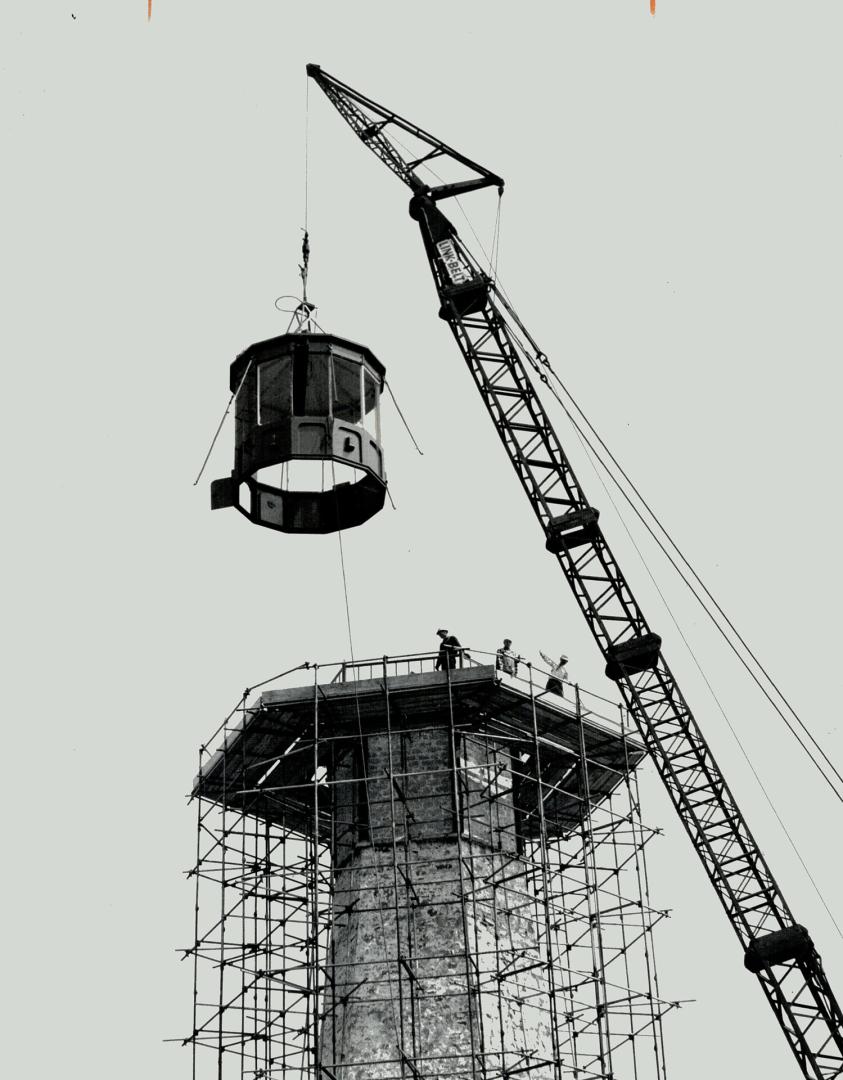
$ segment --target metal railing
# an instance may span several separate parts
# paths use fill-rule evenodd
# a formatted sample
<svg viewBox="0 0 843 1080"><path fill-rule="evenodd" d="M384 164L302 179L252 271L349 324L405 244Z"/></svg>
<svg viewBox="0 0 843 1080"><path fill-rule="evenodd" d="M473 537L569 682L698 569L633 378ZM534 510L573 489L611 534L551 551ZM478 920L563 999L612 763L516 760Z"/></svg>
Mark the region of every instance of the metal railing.
<svg viewBox="0 0 843 1080"><path fill-rule="evenodd" d="M340 662L331 683L360 681L382 677L385 667L387 676L396 676L418 674L437 670L440 653L436 652L424 652ZM453 667L461 669L471 667L484 666L481 662L473 658L468 649L462 647L454 650L455 654Z"/></svg>
<svg viewBox="0 0 843 1080"><path fill-rule="evenodd" d="M515 675L505 672L498 664L497 652L461 647L456 653L454 668L461 669L484 667L496 667L497 678L527 695L533 696L601 723L621 733L629 734L630 726L623 716L621 704L588 690L573 682L567 683L563 692L549 691L545 684L552 674L543 667L539 667L524 657L518 655ZM337 672L330 680L331 684L359 682L372 679L420 674L438 671L439 651L432 651L337 662Z"/></svg>
<svg viewBox="0 0 843 1080"><path fill-rule="evenodd" d="M522 656L518 656L516 675L511 675L497 667L497 652L462 646L456 652L454 669L489 667L497 668L496 675L500 680L524 693L573 712L577 711L577 694L581 715L607 725L625 735L629 735L632 727L620 702L608 699L573 682L567 684L563 696L548 690L545 683L552 673ZM294 675L308 672L323 684L351 683L374 679L436 672L439 650L351 660L334 661L322 664L302 663L279 674L258 682L247 688L229 713L202 746L208 749L222 730L238 726L238 722L232 723L234 716L241 717L258 702L251 696L265 687L276 685ZM334 674L326 680L325 675L332 670Z"/></svg>

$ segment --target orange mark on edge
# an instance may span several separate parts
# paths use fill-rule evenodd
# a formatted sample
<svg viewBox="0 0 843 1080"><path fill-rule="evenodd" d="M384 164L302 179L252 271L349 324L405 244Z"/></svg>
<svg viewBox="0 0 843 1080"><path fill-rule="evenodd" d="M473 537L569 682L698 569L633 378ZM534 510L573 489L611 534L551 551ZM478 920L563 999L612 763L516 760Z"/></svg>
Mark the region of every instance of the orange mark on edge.
<svg viewBox="0 0 843 1080"><path fill-rule="evenodd" d="M656 11L656 0L650 0L650 14L655 17ZM151 6L151 0L150 1Z"/></svg>
<svg viewBox="0 0 843 1080"><path fill-rule="evenodd" d="M148 21L151 20L152 10L152 0L148 0ZM654 5L654 0L651 0L651 6Z"/></svg>

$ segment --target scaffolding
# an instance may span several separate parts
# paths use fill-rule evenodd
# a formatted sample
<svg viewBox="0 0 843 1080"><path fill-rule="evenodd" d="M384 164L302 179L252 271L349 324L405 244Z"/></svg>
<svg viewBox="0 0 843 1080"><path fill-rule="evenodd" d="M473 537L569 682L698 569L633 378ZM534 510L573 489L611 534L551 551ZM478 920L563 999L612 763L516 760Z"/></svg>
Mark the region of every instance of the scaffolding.
<svg viewBox="0 0 843 1080"><path fill-rule="evenodd" d="M201 751L192 796L197 812L194 944L183 953L193 961L192 1077L280 1077L336 1080L533 1077L542 1080L566 1077L664 1080L666 1073L661 1020L674 1003L660 997L655 965L653 928L668 913L651 905L644 849L657 833L641 819L637 771L645 750L629 731L622 708L572 685L566 699L546 690L537 669L521 664L521 678L461 657L456 667L435 671L436 653L313 667L311 685L264 692L252 706L244 700Z"/></svg>

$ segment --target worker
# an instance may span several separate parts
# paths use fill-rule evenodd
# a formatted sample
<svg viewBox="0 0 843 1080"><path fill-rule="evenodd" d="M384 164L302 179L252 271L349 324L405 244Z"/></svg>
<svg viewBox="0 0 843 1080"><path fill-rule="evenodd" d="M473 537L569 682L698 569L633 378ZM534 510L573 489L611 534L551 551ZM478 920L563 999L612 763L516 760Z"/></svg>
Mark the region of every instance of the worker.
<svg viewBox="0 0 843 1080"><path fill-rule="evenodd" d="M509 675L513 676L517 676L518 659L512 648L512 639L504 638L502 647L497 650L496 657L496 669L504 672Z"/></svg>
<svg viewBox="0 0 843 1080"><path fill-rule="evenodd" d="M435 666L435 670L455 669L457 662L457 657L463 655L463 650L456 636L450 635L447 629L440 628L436 632L441 640L437 660Z"/></svg>
<svg viewBox="0 0 843 1080"><path fill-rule="evenodd" d="M544 691L558 694L564 697L564 684L569 681L569 675L567 669L567 664L568 658L564 653L560 655L558 663L554 663L546 654L540 651L540 656L550 669L550 674Z"/></svg>

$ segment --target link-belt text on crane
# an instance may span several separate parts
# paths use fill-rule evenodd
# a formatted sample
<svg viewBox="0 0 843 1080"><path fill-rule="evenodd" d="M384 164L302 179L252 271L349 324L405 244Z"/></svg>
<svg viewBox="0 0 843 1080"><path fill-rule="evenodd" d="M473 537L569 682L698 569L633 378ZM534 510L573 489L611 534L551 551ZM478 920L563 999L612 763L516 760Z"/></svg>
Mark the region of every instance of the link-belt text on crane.
<svg viewBox="0 0 843 1080"><path fill-rule="evenodd" d="M458 286L470 280L470 275L460 260L452 241L446 239L438 242L436 246L452 282Z"/></svg>

